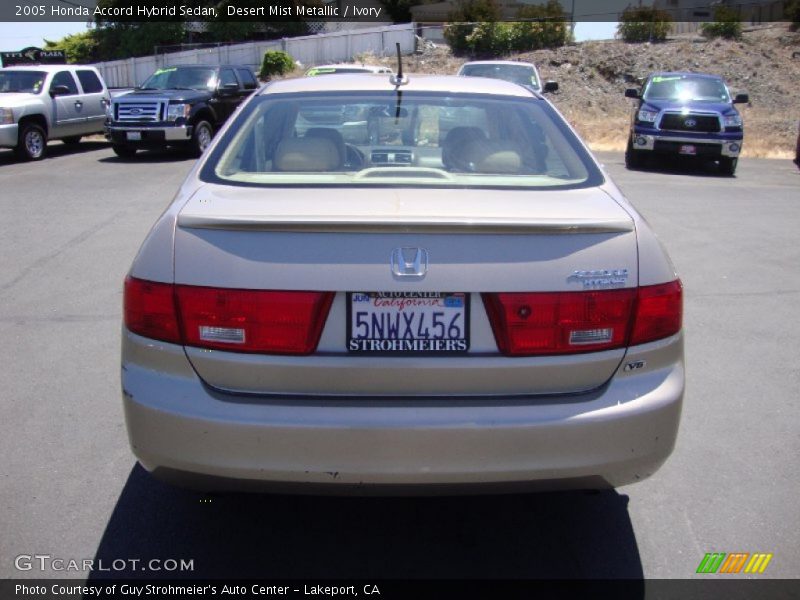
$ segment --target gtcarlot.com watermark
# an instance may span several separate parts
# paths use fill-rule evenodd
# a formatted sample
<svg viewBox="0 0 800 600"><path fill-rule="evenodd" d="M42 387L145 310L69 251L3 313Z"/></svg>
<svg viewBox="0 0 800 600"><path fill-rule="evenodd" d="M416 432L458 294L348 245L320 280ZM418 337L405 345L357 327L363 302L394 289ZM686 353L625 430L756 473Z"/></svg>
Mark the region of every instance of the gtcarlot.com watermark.
<svg viewBox="0 0 800 600"><path fill-rule="evenodd" d="M135 558L107 560L99 559L80 559L56 557L48 554L20 554L14 558L14 566L19 571L91 572L188 572L194 570L194 559L160 559L156 558L145 560Z"/></svg>

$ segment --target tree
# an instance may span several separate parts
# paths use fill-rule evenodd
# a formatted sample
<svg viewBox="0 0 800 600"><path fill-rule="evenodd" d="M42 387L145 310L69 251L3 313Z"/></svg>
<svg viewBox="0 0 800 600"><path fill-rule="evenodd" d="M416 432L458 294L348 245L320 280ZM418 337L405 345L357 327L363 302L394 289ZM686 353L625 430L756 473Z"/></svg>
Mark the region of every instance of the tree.
<svg viewBox="0 0 800 600"><path fill-rule="evenodd" d="M97 60L98 42L94 30L88 30L84 32L68 35L56 41L45 40L45 50L59 49L64 51L68 63L77 63L82 64L96 62Z"/></svg>

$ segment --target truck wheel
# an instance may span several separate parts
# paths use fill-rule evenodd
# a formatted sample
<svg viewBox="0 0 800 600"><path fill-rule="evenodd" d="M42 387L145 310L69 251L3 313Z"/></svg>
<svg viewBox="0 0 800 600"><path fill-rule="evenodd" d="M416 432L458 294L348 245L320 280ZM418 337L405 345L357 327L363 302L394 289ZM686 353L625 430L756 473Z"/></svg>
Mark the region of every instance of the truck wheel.
<svg viewBox="0 0 800 600"><path fill-rule="evenodd" d="M137 151L135 147L124 145L119 144L115 144L111 146L113 151L119 158L130 158L134 157Z"/></svg>
<svg viewBox="0 0 800 600"><path fill-rule="evenodd" d="M62 140L64 144L71 145L77 145L80 141L81 140L81 136L70 136L72 137L67 137Z"/></svg>
<svg viewBox="0 0 800 600"><path fill-rule="evenodd" d="M16 152L21 159L33 161L42 159L46 155L47 141L44 129L35 123L30 122L22 125L20 128Z"/></svg>
<svg viewBox="0 0 800 600"><path fill-rule="evenodd" d="M722 157L719 161L719 169L721 174L729 176L733 176L736 170L738 162L738 158Z"/></svg>
<svg viewBox="0 0 800 600"><path fill-rule="evenodd" d="M191 154L195 157L199 157L210 144L213 136L213 130L211 125L206 121L199 121L195 124L191 144Z"/></svg>
<svg viewBox="0 0 800 600"><path fill-rule="evenodd" d="M641 153L634 150L632 144L632 142L629 138L627 147L625 153L625 162L626 168L631 169L638 169L642 167L644 158Z"/></svg>

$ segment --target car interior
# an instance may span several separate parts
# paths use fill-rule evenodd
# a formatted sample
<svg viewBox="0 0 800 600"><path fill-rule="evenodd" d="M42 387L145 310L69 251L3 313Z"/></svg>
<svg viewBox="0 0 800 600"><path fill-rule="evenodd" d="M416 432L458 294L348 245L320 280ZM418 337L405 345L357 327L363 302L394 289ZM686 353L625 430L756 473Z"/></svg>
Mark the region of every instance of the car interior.
<svg viewBox="0 0 800 600"><path fill-rule="evenodd" d="M542 127L535 111L513 108L498 111L491 104L475 103L430 104L413 102L403 106L380 102L368 103L303 103L278 101L254 117L231 146L235 155L224 160L226 172L269 173L309 173L358 172L366 169L411 167L457 173L512 175L547 175L553 177L570 177L575 170L563 158L558 146L566 144L560 134L555 136L551 122ZM551 136L545 132L549 124Z"/></svg>

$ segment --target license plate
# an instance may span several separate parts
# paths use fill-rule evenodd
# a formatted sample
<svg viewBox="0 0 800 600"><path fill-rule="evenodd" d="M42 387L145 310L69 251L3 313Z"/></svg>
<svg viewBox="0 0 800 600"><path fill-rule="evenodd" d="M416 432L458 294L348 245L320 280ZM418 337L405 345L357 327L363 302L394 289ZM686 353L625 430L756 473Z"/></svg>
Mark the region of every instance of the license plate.
<svg viewBox="0 0 800 600"><path fill-rule="evenodd" d="M679 149L679 154L686 155L696 155L696 146L692 145L681 145Z"/></svg>
<svg viewBox="0 0 800 600"><path fill-rule="evenodd" d="M347 348L350 353L407 355L422 354L465 354L469 348L469 295L463 293L415 292L355 292L347 294Z"/></svg>
<svg viewBox="0 0 800 600"><path fill-rule="evenodd" d="M127 135L127 140L133 141L137 141L141 140L141 132L135 131L136 132L132 131L131 132L127 132L126 137Z"/></svg>

